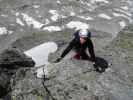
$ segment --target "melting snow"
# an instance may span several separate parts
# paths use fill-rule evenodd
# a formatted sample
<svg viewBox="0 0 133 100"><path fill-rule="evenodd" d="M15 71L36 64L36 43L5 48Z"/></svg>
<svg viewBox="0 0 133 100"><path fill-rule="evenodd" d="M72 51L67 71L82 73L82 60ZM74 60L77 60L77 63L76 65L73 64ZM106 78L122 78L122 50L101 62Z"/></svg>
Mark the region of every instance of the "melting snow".
<svg viewBox="0 0 133 100"><path fill-rule="evenodd" d="M87 4L90 8L92 5L93 4L87 3Z"/></svg>
<svg viewBox="0 0 133 100"><path fill-rule="evenodd" d="M51 17L51 20L56 21L57 21L58 17L59 16L55 15Z"/></svg>
<svg viewBox="0 0 133 100"><path fill-rule="evenodd" d="M119 22L119 23L122 29L123 28L126 26L126 23L123 21Z"/></svg>
<svg viewBox="0 0 133 100"><path fill-rule="evenodd" d="M17 16L21 13L18 12L16 12L15 15Z"/></svg>
<svg viewBox="0 0 133 100"><path fill-rule="evenodd" d="M35 61L36 65L34 66L38 67L44 65L46 65L46 66L39 68L38 68L36 72L37 72L37 76L38 78L42 78L43 75L48 73L47 65L48 65L49 64L48 60L48 56L50 53L54 53L57 49L57 44L56 44L53 42L46 42L48 43L44 43L29 50L24 52L25 54L31 57L33 57L31 58Z"/></svg>
<svg viewBox="0 0 133 100"><path fill-rule="evenodd" d="M1 14L2 17L8 17L8 15Z"/></svg>
<svg viewBox="0 0 133 100"><path fill-rule="evenodd" d="M22 13L23 19L24 20L26 21L27 25L32 26L33 24L33 28L37 28L40 29L44 24L41 23L37 21L31 17L26 14Z"/></svg>
<svg viewBox="0 0 133 100"><path fill-rule="evenodd" d="M39 5L33 5L34 8L39 8L41 6Z"/></svg>
<svg viewBox="0 0 133 100"><path fill-rule="evenodd" d="M110 20L113 19L111 17L106 14L102 13L97 16L103 18Z"/></svg>
<svg viewBox="0 0 133 100"><path fill-rule="evenodd" d="M33 57L31 58L35 61L36 65L34 66L40 66L48 63L48 57L49 53L52 53L56 51L57 49L57 45L53 42L46 42L48 43L44 43L33 48L24 52L25 54L31 57Z"/></svg>
<svg viewBox="0 0 133 100"><path fill-rule="evenodd" d="M56 3L61 4L61 1L59 0L56 1L58 2Z"/></svg>
<svg viewBox="0 0 133 100"><path fill-rule="evenodd" d="M113 12L112 14L116 17L128 17L123 14Z"/></svg>
<svg viewBox="0 0 133 100"><path fill-rule="evenodd" d="M56 10L49 10L49 14L50 12L53 16L50 18L54 21L56 21L59 17L59 15Z"/></svg>
<svg viewBox="0 0 133 100"><path fill-rule="evenodd" d="M12 34L14 32L10 30L10 31L6 29L8 28L5 27L0 27L0 35L8 34Z"/></svg>
<svg viewBox="0 0 133 100"><path fill-rule="evenodd" d="M4 27L0 27L0 35L7 34L7 29Z"/></svg>
<svg viewBox="0 0 133 100"><path fill-rule="evenodd" d="M70 12L70 16L75 16L76 15L75 12Z"/></svg>
<svg viewBox="0 0 133 100"><path fill-rule="evenodd" d="M47 30L51 32L54 31L61 31L61 27L57 26L46 26L48 27L44 27L43 30Z"/></svg>
<svg viewBox="0 0 133 100"><path fill-rule="evenodd" d="M80 18L87 20L93 20L95 19L89 16L88 17L82 16L77 16Z"/></svg>
<svg viewBox="0 0 133 100"><path fill-rule="evenodd" d="M49 19L46 19L45 21L45 25L50 23Z"/></svg>
<svg viewBox="0 0 133 100"><path fill-rule="evenodd" d="M132 15L132 14L124 10L116 8L115 11L117 11L126 15L131 17Z"/></svg>
<svg viewBox="0 0 133 100"><path fill-rule="evenodd" d="M131 18L128 16L124 14L118 13L113 12L113 14L112 12L113 16L118 17L123 17L127 19L131 22Z"/></svg>
<svg viewBox="0 0 133 100"><path fill-rule="evenodd" d="M24 26L24 24L18 17L16 20L16 23L21 24L19 25Z"/></svg>
<svg viewBox="0 0 133 100"><path fill-rule="evenodd" d="M105 0L91 0L91 3L100 2L109 3L109 1Z"/></svg>
<svg viewBox="0 0 133 100"><path fill-rule="evenodd" d="M52 15L57 14L57 11L55 10L49 10L49 13L54 14Z"/></svg>
<svg viewBox="0 0 133 100"><path fill-rule="evenodd" d="M72 21L68 23L67 26L69 28L74 28L78 29L85 28L89 28L89 25L85 23L78 21Z"/></svg>
<svg viewBox="0 0 133 100"><path fill-rule="evenodd" d="M124 10L128 10L130 9L126 6L125 6L120 7Z"/></svg>

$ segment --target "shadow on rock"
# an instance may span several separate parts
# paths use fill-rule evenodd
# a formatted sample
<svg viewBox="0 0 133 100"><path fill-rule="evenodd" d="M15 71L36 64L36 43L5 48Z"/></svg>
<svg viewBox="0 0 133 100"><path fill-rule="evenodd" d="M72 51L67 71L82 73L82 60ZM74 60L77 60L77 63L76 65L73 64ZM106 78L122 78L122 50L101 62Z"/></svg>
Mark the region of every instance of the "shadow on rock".
<svg viewBox="0 0 133 100"><path fill-rule="evenodd" d="M97 72L101 72L99 73L105 72L105 71L109 66L108 62L103 58L99 57L96 57L96 61L94 65L95 71Z"/></svg>
<svg viewBox="0 0 133 100"><path fill-rule="evenodd" d="M7 94L12 91L11 88L12 88L11 85L10 81L15 79L14 78L13 76L23 68L24 72L25 71L24 69L28 67L29 68L34 67L35 63L32 59L32 58L29 57L19 50L15 48L11 48L7 49L1 52L0 55L0 99L5 100L11 100L9 99L11 96ZM20 76L24 76L24 74L22 73L20 73Z"/></svg>
<svg viewBox="0 0 133 100"><path fill-rule="evenodd" d="M7 94L7 89L2 87L1 85L0 88L0 98L4 96L5 96L6 92Z"/></svg>

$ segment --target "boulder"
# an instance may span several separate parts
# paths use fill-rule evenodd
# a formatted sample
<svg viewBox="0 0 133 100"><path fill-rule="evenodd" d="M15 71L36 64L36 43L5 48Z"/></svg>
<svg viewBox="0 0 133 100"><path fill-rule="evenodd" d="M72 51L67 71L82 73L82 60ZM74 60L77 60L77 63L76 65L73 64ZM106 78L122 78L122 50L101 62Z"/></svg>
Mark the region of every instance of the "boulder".
<svg viewBox="0 0 133 100"><path fill-rule="evenodd" d="M20 51L18 49L14 48L9 48L11 49L7 49L0 53L0 91L1 89L0 93L0 97L2 97L6 95L7 93L11 91L11 87L10 83L12 78L17 71L18 69L30 67L34 67L35 63L34 62L31 58L28 57ZM23 74L22 72L21 74Z"/></svg>
<svg viewBox="0 0 133 100"><path fill-rule="evenodd" d="M24 53L17 49L13 48L9 49L4 50L1 54L0 52L0 67L7 67L12 69L14 67L24 66L25 67L32 67L36 64L35 63L31 58L27 57Z"/></svg>

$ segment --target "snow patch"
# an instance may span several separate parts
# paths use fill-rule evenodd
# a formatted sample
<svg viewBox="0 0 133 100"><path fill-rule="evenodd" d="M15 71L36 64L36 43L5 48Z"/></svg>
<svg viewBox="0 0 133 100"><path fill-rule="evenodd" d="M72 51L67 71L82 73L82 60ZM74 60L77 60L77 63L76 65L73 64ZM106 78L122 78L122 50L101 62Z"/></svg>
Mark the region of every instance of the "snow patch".
<svg viewBox="0 0 133 100"><path fill-rule="evenodd" d="M81 4L85 4L85 2L81 0L80 2Z"/></svg>
<svg viewBox="0 0 133 100"><path fill-rule="evenodd" d="M36 70L37 74L37 76L38 78L42 78L44 74L47 75L48 74L48 70L47 65L49 64L48 60L48 56L50 53L54 53L57 49L57 44L56 44L53 42L46 42L48 43L44 43L33 48L29 50L24 52L25 54L31 57L32 57L32 58L35 62L35 66L39 68ZM40 67L41 66L43 67Z"/></svg>
<svg viewBox="0 0 133 100"><path fill-rule="evenodd" d="M49 32L56 31L61 31L62 30L61 27L57 26L46 26L48 27L44 27L43 30L48 30Z"/></svg>
<svg viewBox="0 0 133 100"><path fill-rule="evenodd" d="M50 23L49 19L45 19L45 25Z"/></svg>
<svg viewBox="0 0 133 100"><path fill-rule="evenodd" d="M122 29L123 28L126 26L126 23L123 21L119 22L119 23Z"/></svg>
<svg viewBox="0 0 133 100"><path fill-rule="evenodd" d="M87 6L92 7L92 4L88 3L87 2Z"/></svg>
<svg viewBox="0 0 133 100"><path fill-rule="evenodd" d="M76 15L75 12L70 12L70 16L75 16Z"/></svg>
<svg viewBox="0 0 133 100"><path fill-rule="evenodd" d="M123 16L123 14L113 12L112 14L114 15L112 16L119 17ZM125 16L125 15L124 14L124 16ZM127 17L127 16L126 15L126 17Z"/></svg>
<svg viewBox="0 0 133 100"><path fill-rule="evenodd" d="M131 17L132 15L132 14L128 12L121 9L116 8L115 11L117 11L126 15Z"/></svg>
<svg viewBox="0 0 133 100"><path fill-rule="evenodd" d="M124 10L129 10L129 7L125 6L120 7Z"/></svg>
<svg viewBox="0 0 133 100"><path fill-rule="evenodd" d="M41 6L39 5L33 5L33 8L39 8Z"/></svg>
<svg viewBox="0 0 133 100"><path fill-rule="evenodd" d="M12 34L14 32L10 30L9 32L8 30L8 34Z"/></svg>
<svg viewBox="0 0 133 100"><path fill-rule="evenodd" d="M53 21L57 21L58 17L59 16L55 15L51 17L52 22Z"/></svg>
<svg viewBox="0 0 133 100"><path fill-rule="evenodd" d="M60 14L60 18L67 18L67 16L61 15Z"/></svg>
<svg viewBox="0 0 133 100"><path fill-rule="evenodd" d="M49 14L50 12L53 16L52 15L51 20L56 21L57 21L57 20L59 17L59 15L56 10L49 10Z"/></svg>
<svg viewBox="0 0 133 100"><path fill-rule="evenodd" d="M44 43L37 46L31 49L24 52L25 54L31 57L33 57L31 58L35 61L36 65L35 63L36 68L38 66L40 66L48 63L48 57L49 53L54 53L57 49L57 44L56 44L53 42L46 42L48 43Z"/></svg>
<svg viewBox="0 0 133 100"><path fill-rule="evenodd" d="M15 15L18 16L21 14L18 12L16 12Z"/></svg>
<svg viewBox="0 0 133 100"><path fill-rule="evenodd" d="M130 22L131 18L124 14L118 13L113 12L113 14L112 12L113 16L118 17L123 17L129 20Z"/></svg>
<svg viewBox="0 0 133 100"><path fill-rule="evenodd" d="M57 14L57 11L55 10L49 10L49 13L54 14L52 15Z"/></svg>
<svg viewBox="0 0 133 100"><path fill-rule="evenodd" d="M21 24L19 25L24 26L24 23L18 18L16 18L16 23Z"/></svg>
<svg viewBox="0 0 133 100"><path fill-rule="evenodd" d="M4 27L0 27L0 35L7 34L7 29Z"/></svg>
<svg viewBox="0 0 133 100"><path fill-rule="evenodd" d="M89 16L88 17L82 16L77 16L80 18L87 20L93 20L95 19Z"/></svg>
<svg viewBox="0 0 133 100"><path fill-rule="evenodd" d="M67 26L67 27L73 29L71 28L76 28L76 30L83 28L89 28L89 25L85 23L78 21L72 21L68 23Z"/></svg>
<svg viewBox="0 0 133 100"><path fill-rule="evenodd" d="M61 4L61 1L59 0L56 1L58 2L56 3Z"/></svg>
<svg viewBox="0 0 133 100"><path fill-rule="evenodd" d="M107 0L91 0L91 3L101 2L108 3L110 2Z"/></svg>
<svg viewBox="0 0 133 100"><path fill-rule="evenodd" d="M12 31L8 31L6 27L0 27L0 35L8 34L12 34L14 32Z"/></svg>
<svg viewBox="0 0 133 100"><path fill-rule="evenodd" d="M24 22L25 20L28 26L33 26L33 28L35 28L40 29L44 24L41 23L37 21L28 15L23 13L22 14Z"/></svg>
<svg viewBox="0 0 133 100"><path fill-rule="evenodd" d="M2 14L1 13L1 17L8 17L8 15Z"/></svg>
<svg viewBox="0 0 133 100"><path fill-rule="evenodd" d="M97 16L103 18L110 20L113 19L111 17L104 13L102 13Z"/></svg>

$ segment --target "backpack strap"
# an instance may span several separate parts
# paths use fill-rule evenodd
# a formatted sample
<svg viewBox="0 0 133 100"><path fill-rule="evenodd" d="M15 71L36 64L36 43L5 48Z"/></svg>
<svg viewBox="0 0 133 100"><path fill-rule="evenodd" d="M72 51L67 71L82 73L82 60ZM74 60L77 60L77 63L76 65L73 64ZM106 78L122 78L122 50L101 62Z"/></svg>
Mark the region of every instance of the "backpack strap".
<svg viewBox="0 0 133 100"><path fill-rule="evenodd" d="M91 33L87 28L88 34L88 38L91 38Z"/></svg>
<svg viewBox="0 0 133 100"><path fill-rule="evenodd" d="M79 31L81 30L77 30L73 35L76 40L79 40Z"/></svg>

